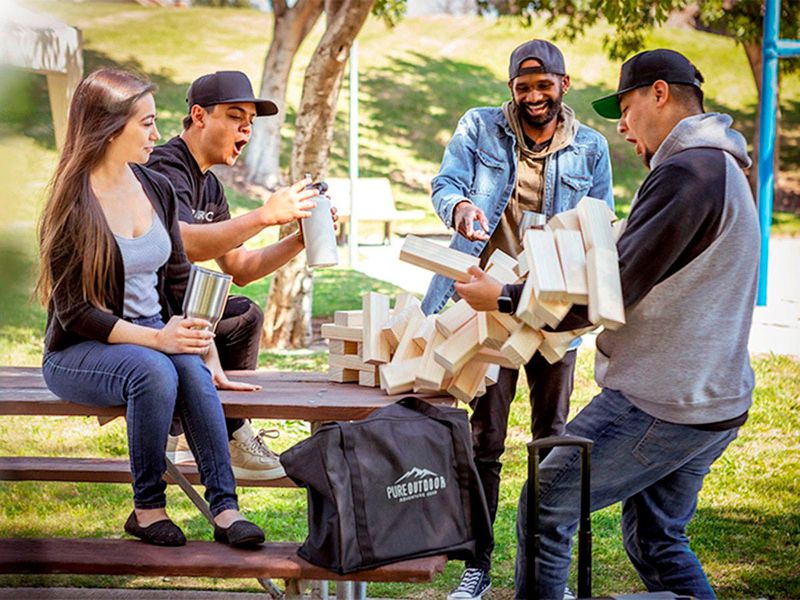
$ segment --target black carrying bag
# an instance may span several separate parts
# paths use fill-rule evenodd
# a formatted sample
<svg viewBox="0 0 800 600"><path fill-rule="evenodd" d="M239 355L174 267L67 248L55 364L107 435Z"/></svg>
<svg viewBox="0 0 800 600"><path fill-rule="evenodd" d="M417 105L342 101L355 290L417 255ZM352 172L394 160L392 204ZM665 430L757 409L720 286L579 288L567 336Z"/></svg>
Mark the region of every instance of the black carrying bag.
<svg viewBox="0 0 800 600"><path fill-rule="evenodd" d="M297 552L305 560L341 574L378 566L399 560L445 553L452 559L469 559L491 542L491 528L485 498L472 457L472 445L465 411L446 407L437 407L410 396L375 412L362 421L332 423L320 427L314 434L283 453L280 458L288 476L308 491L308 537Z"/></svg>

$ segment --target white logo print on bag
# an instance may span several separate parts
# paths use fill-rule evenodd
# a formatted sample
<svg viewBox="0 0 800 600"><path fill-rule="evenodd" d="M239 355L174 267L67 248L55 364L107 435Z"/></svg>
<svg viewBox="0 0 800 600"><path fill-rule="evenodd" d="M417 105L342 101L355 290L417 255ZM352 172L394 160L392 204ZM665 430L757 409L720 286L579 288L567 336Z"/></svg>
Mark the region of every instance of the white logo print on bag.
<svg viewBox="0 0 800 600"><path fill-rule="evenodd" d="M399 478L391 485L386 487L387 498L391 500L396 500L399 502L404 502L415 499L429 497L437 494L439 490L446 488L446 479L430 470L414 467Z"/></svg>

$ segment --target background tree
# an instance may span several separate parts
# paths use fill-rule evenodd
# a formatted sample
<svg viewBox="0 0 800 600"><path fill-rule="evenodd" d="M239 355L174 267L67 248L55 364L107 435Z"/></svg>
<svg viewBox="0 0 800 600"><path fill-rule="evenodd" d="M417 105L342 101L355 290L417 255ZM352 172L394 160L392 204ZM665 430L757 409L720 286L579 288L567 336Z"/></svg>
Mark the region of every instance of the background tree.
<svg viewBox="0 0 800 600"><path fill-rule="evenodd" d="M683 10L688 24L700 30L733 38L742 46L747 56L758 94L759 106L761 97L761 53L763 26L763 0L706 0L696 3L678 0L476 0L482 13L516 14L531 24L534 15L540 20L544 15L546 26L560 36L571 41L604 18L614 29L603 38L604 47L612 59L623 60L643 47L645 35L654 27L662 24L675 12ZM800 3L796 0L782 0L781 5L781 38L792 39L800 38ZM780 71L786 73L800 68L800 60L780 60ZM754 128L753 153L754 165L758 160L759 119L757 115ZM752 168L750 175L751 186L755 192L757 178L756 169Z"/></svg>
<svg viewBox="0 0 800 600"><path fill-rule="evenodd" d="M245 159L246 181L271 189L277 188L281 184L280 161L281 131L286 117L285 106L289 76L294 58L300 45L314 26L323 10L323 0L299 0L290 8L285 0L273 0L273 28L272 39L263 66L260 93L260 97L271 99L278 105L279 112L275 117L267 119L257 119L254 124L253 133Z"/></svg>
<svg viewBox="0 0 800 600"><path fill-rule="evenodd" d="M295 181L308 172L317 180L326 176L338 96L345 67L348 61L353 41L358 34L371 10L391 24L402 16L404 8L403 0L325 0L326 28L305 72L302 95L297 114L291 162L291 178ZM268 347L294 348L307 346L311 340L311 310L313 282L304 251L288 263L275 274L267 299L262 344ZM296 231L297 223L281 226L281 238Z"/></svg>

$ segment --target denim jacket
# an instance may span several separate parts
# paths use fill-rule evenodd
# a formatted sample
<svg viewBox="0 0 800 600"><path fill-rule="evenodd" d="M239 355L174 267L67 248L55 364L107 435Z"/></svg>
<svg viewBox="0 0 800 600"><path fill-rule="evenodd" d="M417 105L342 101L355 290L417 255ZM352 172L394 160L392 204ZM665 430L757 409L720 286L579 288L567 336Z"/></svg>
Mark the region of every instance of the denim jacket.
<svg viewBox="0 0 800 600"><path fill-rule="evenodd" d="M485 213L489 224L490 237L501 220L516 183L517 161L516 139L500 107L483 107L469 110L462 117L451 140L446 147L440 171L432 182L432 201L437 214L448 227L452 227L454 206L460 201L468 199ZM580 123L575 137L570 145L548 156L545 160L544 209L548 217L575 207L585 195L605 200L613 211L612 175L607 141L601 134ZM438 313L454 293L454 280L435 274L421 305L426 314ZM480 255L487 241L471 241L454 232L450 247L474 256Z"/></svg>

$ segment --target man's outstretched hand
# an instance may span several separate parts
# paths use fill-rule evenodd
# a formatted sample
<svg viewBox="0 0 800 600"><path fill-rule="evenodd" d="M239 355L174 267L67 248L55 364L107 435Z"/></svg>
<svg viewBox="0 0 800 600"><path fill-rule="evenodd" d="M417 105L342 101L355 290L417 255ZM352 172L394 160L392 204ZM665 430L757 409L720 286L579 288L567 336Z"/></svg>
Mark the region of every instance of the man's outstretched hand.
<svg viewBox="0 0 800 600"><path fill-rule="evenodd" d="M474 241L485 240L489 239L488 232L489 226L485 215L482 210L470 202L465 200L460 202L455 206L454 211L453 224L457 232L469 240ZM475 220L479 223L480 229L475 229L474 224Z"/></svg>

